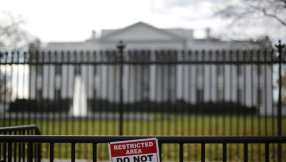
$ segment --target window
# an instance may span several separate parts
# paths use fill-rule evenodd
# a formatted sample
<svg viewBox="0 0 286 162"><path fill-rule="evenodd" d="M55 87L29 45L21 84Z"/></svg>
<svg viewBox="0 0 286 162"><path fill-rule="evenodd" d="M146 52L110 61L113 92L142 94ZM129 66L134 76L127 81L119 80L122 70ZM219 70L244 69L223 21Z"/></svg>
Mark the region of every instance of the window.
<svg viewBox="0 0 286 162"><path fill-rule="evenodd" d="M241 76L242 74L242 65L237 65L237 76Z"/></svg>
<svg viewBox="0 0 286 162"><path fill-rule="evenodd" d="M203 102L203 90L201 89L197 89L196 92L196 99L197 103L199 103Z"/></svg>
<svg viewBox="0 0 286 162"><path fill-rule="evenodd" d="M37 74L40 75L44 74L43 73L43 66L42 65L38 65L36 71L37 69Z"/></svg>
<svg viewBox="0 0 286 162"><path fill-rule="evenodd" d="M36 89L36 99L37 101L41 101L42 99L42 89L38 89L37 91Z"/></svg>
<svg viewBox="0 0 286 162"><path fill-rule="evenodd" d="M169 77L173 76L174 72L173 73L174 69L173 71L173 66L169 65L168 68L168 75Z"/></svg>
<svg viewBox="0 0 286 162"><path fill-rule="evenodd" d="M56 65L55 68L55 74L57 75L61 75L62 71L62 69L61 65Z"/></svg>
<svg viewBox="0 0 286 162"><path fill-rule="evenodd" d="M261 106L263 101L262 98L263 100L263 93L261 88L258 88L257 91L257 106Z"/></svg>
<svg viewBox="0 0 286 162"><path fill-rule="evenodd" d="M219 76L223 74L223 65L218 65L216 66L217 76Z"/></svg>
<svg viewBox="0 0 286 162"><path fill-rule="evenodd" d="M146 65L142 67L142 72L143 76L141 84L141 88L143 89L141 89L143 93L143 99L148 99L149 95L149 79L148 81L149 77L149 67L150 66Z"/></svg>
<svg viewBox="0 0 286 162"><path fill-rule="evenodd" d="M56 102L58 100L60 100L61 96L61 90L55 90L55 98Z"/></svg>
<svg viewBox="0 0 286 162"><path fill-rule="evenodd" d="M197 75L202 75L203 71L203 66L201 65L197 65L196 72L197 70Z"/></svg>
<svg viewBox="0 0 286 162"><path fill-rule="evenodd" d="M237 103L242 104L242 97L243 99L242 94L242 90L241 89L237 89Z"/></svg>
<svg viewBox="0 0 286 162"><path fill-rule="evenodd" d="M143 75L144 77L148 77L149 75L149 68L150 70L149 65L145 65L147 66L143 66Z"/></svg>
<svg viewBox="0 0 286 162"><path fill-rule="evenodd" d="M257 74L259 77L262 73L262 65L257 65Z"/></svg>
<svg viewBox="0 0 286 162"><path fill-rule="evenodd" d="M168 93L167 91L168 95L167 93L168 97L168 100L171 101L172 100L172 96L173 92L170 86L168 89Z"/></svg>
<svg viewBox="0 0 286 162"><path fill-rule="evenodd" d="M142 93L143 91L142 97L145 101L146 100L149 98L149 87L146 83L145 85L142 85Z"/></svg>
<svg viewBox="0 0 286 162"><path fill-rule="evenodd" d="M81 73L81 66L79 65L75 65L75 72L74 70L75 74L76 75L80 75Z"/></svg>
<svg viewBox="0 0 286 162"><path fill-rule="evenodd" d="M223 91L224 90L221 89L217 90L217 100L218 102L222 102L223 100Z"/></svg>
<svg viewBox="0 0 286 162"><path fill-rule="evenodd" d="M97 65L94 65L93 69L93 73L95 77L97 73Z"/></svg>
<svg viewBox="0 0 286 162"><path fill-rule="evenodd" d="M93 92L94 98L95 100L97 96L97 90L94 88Z"/></svg>

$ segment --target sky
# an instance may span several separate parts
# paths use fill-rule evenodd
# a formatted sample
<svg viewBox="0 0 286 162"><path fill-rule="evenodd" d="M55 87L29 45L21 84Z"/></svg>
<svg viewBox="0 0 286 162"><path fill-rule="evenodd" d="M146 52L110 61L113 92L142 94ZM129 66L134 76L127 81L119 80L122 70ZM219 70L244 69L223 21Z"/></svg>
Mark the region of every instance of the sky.
<svg viewBox="0 0 286 162"><path fill-rule="evenodd" d="M99 37L101 29L117 29L126 27L135 23L141 21L159 28L189 28L196 29L195 36L198 37L203 37L205 28L210 27L214 32L219 29L221 29L224 24L219 18L213 16L213 12L214 6L218 6L226 2L226 0L148 0L82 0L80 1L68 0L0 0L0 9L11 12L14 14L19 14L27 20L27 24L23 27L33 36L39 38L42 42L61 41L82 41L88 39L91 35L91 31L94 29Z"/></svg>
<svg viewBox="0 0 286 162"><path fill-rule="evenodd" d="M101 29L120 29L141 21L159 28L186 28L195 29L195 37L200 38L205 37L205 28L211 28L212 34L223 38L228 33L230 33L228 23L220 18L214 16L214 10L230 1L239 1L237 0L79 0L5 0L0 0L0 10L8 11L16 15L20 15L28 22L22 27L35 38L39 38L44 43L52 42L79 41L84 41L90 38L92 30L95 30L99 37ZM258 28L248 28L245 37L246 39L262 31ZM272 41L276 41L282 37L286 42L286 34L282 35L280 31L275 31L276 35L272 36ZM238 31L244 29L238 28L234 28L232 32Z"/></svg>
<svg viewBox="0 0 286 162"><path fill-rule="evenodd" d="M212 34L223 38L230 33L229 28L226 21L224 21L219 17L215 17L213 13L215 9L226 4L230 1L240 1L238 0L119 0L63 0L0 0L0 10L10 11L14 14L23 16L27 21L24 27L33 37L38 38L43 42L81 41L87 40L91 35L91 31L94 29L99 37L101 29L120 29L141 21L159 28L186 28L195 29L195 37L200 38L205 37L205 28L211 28ZM243 37L248 38L262 31L258 28L247 29L247 31ZM232 33L241 32L241 28L237 29L233 28ZM282 37L279 31L274 38Z"/></svg>

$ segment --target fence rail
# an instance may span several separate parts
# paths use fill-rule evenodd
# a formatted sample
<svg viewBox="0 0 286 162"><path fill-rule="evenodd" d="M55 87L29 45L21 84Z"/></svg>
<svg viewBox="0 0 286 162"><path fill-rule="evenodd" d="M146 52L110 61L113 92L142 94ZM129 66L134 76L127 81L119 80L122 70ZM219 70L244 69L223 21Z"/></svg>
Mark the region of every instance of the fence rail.
<svg viewBox="0 0 286 162"><path fill-rule="evenodd" d="M24 134L31 135L41 135L39 128L35 125L22 125L20 126L4 127L0 128L0 134L3 135L3 134L8 135L6 134L10 135L14 134L15 135L26 135Z"/></svg>
<svg viewBox="0 0 286 162"><path fill-rule="evenodd" d="M286 109L276 105L277 101L278 87L283 86L276 83L279 78L278 71L279 63L285 64L285 51L280 52L281 62L277 56L279 52L275 50L254 50L244 51L240 50L226 51L146 51L127 51L73 52L64 51L58 52L2 52L0 61L1 87L0 108L3 127L16 125L37 124L45 134L75 134L76 131L62 128L71 125L73 130L78 121L80 130L82 124L92 124L92 132L101 132L102 135L123 134L127 135L136 134L137 124L141 127L145 124L150 133L145 135L220 135L276 135L278 126L286 118L281 116L286 113ZM119 130L102 131L102 127L107 127L106 119L113 120L113 125L117 125L116 120L120 120ZM160 127L171 126L172 122L183 131L179 132L174 129L167 133L159 133ZM225 122L237 128L235 133L226 133ZM211 133L220 126L220 117L222 121L223 132ZM199 121L202 121L202 133L197 133ZM82 101L84 105L75 110L75 105ZM127 121L138 119L132 127ZM125 126L134 128L132 132L122 127ZM188 133L187 129L195 128L192 134ZM257 132L252 131L254 127L260 128ZM49 125L58 130L50 130ZM80 134L91 134L86 131ZM201 116L190 116L196 114L201 114ZM285 135L285 131L277 134ZM179 114L184 116L179 120ZM245 127L241 131L241 124ZM101 130L94 130L96 126ZM90 123L92 119L96 124ZM249 128L246 123L251 123ZM252 133L246 133L249 129ZM155 127L151 128L152 123Z"/></svg>
<svg viewBox="0 0 286 162"><path fill-rule="evenodd" d="M232 143L238 143L243 144L243 151L244 161L248 161L248 145L252 143L259 143L264 144L265 154L265 161L269 162L269 144L286 143L286 136L272 137L274 136L253 136L249 137L233 136L228 136L220 137L222 136L201 137L193 136L195 137L185 136L42 136L44 135L38 136L39 135L31 136L21 136L17 135L15 136L0 136L0 141L8 143L8 150L12 148L12 143L26 143L30 145L37 143L48 143L50 146L50 153L49 157L50 161L54 161L54 144L59 143L70 143L72 147L71 148L71 161L74 162L75 160L75 145L81 143L88 143L92 144L92 151L93 161L96 162L98 158L97 157L97 148L99 143L107 143L117 141L129 140L149 138L158 138L159 148L160 146L160 152L164 151L162 145L168 143L179 144L179 161L182 162L184 161L184 153L190 150L184 150L184 144L196 143L201 145L201 156L200 160L204 162L206 158L205 155L205 144L218 143L223 145L223 157L222 161L227 161L227 156L228 144ZM12 152L8 152L8 162L11 162L12 156ZM30 149L34 149L28 146L28 152L33 153ZM29 158L29 161L32 162L34 158ZM28 155L32 157L32 154Z"/></svg>
<svg viewBox="0 0 286 162"><path fill-rule="evenodd" d="M12 143L8 143L8 150L5 143L9 141L1 140L0 141L0 160L7 160L11 162L12 156L11 156L13 151L14 159L18 159L18 161L25 161L25 158L27 155L24 155L27 153L29 157L31 159L36 159L37 161L41 161L41 149L42 147L40 143L35 144L34 148L34 153L30 152L32 150L29 145L29 149L26 153L25 144L21 143L15 144L15 142L13 147ZM40 135L41 135L39 128L35 125L24 125L26 126L22 126L4 127L0 128L0 136L19 136Z"/></svg>
<svg viewBox="0 0 286 162"><path fill-rule="evenodd" d="M86 51L76 51L72 52L68 51L64 51L60 52L57 51L29 52L20 51L16 52L0 52L1 60L0 64L32 64L30 65L39 64L122 64L164 64L168 63L173 64L192 63L196 64L203 63L217 64L226 63L237 63L246 64L255 63L259 64L266 63L279 63L278 51L274 50L231 50L227 51L223 50L209 50L211 51L199 50L193 51L189 50L177 51L179 50L170 51L166 50L156 51L149 51L145 50L139 51L134 50L132 51L123 51L122 56L122 60L120 52L116 51L92 51L94 52ZM282 51L282 62L285 63L285 53L286 52Z"/></svg>
<svg viewBox="0 0 286 162"><path fill-rule="evenodd" d="M39 127L43 135L157 135L167 136L171 135L196 136L204 135L221 136L285 136L286 110L283 106L282 95L282 77L283 67L286 62L286 52L280 42L277 50L238 50L222 51L162 50L153 51L147 50L137 50L130 51L122 49L106 51L53 51L29 52L19 51L0 53L0 85L1 90L0 103L0 123L2 127L22 125L35 124ZM55 147L60 150L59 157L66 157L67 149L59 145ZM279 144L278 154L282 152ZM85 152L84 149L78 152Z"/></svg>

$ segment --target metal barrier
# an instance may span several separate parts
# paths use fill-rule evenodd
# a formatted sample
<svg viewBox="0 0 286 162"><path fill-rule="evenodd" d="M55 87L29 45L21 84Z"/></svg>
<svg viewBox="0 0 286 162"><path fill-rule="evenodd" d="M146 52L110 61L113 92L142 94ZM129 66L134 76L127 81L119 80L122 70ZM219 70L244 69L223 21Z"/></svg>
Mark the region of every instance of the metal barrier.
<svg viewBox="0 0 286 162"><path fill-rule="evenodd" d="M280 98L278 107L273 97L278 94L274 88L280 76L276 79L278 68L281 75L281 66L286 64L285 53L280 42L278 51L274 50L212 50L160 50L152 51L148 50L120 51L76 51L8 52L0 53L0 80L4 94L1 99L4 107L1 120L1 127L16 125L33 124L38 125L44 135L49 135L196 135L285 135L284 125L286 118L283 114L286 109L282 107ZM78 97L74 94L83 95L84 106L74 106ZM108 123L113 123L117 127L108 127ZM277 87L281 88L283 83L279 82ZM23 99L24 92L28 93ZM12 91L19 92L12 95ZM82 85L75 89L77 84ZM91 131L87 129L88 124Z"/></svg>
<svg viewBox="0 0 286 162"><path fill-rule="evenodd" d="M23 125L25 126L20 126L4 127L0 128L0 134L3 135L3 134L6 135L6 134L10 135L14 134L12 135L41 135L39 128L35 125Z"/></svg>
<svg viewBox="0 0 286 162"><path fill-rule="evenodd" d="M142 135L143 130L138 134L138 128L147 127L149 133L143 135L285 135L282 129L285 118L281 115L286 114L286 109L282 107L281 91L282 83L281 68L286 62L284 49L280 41L276 49L260 50L203 50L199 51L185 50L158 50L154 51L146 50L123 51L123 49L110 51L56 51L28 52L20 51L0 52L0 83L3 94L0 98L3 109L1 123L3 127L15 125L36 124L41 128L43 134L56 135L56 131L62 135L88 135L88 131L83 125L92 124L92 132L101 132L96 135ZM83 95L84 106L74 106L78 97L72 94ZM274 98L277 93L274 88L279 78L279 102L277 107ZM119 125L117 129L113 127L107 127L106 120L112 120L114 125ZM129 120L136 120L139 127L130 124ZM173 129L168 129L172 122L176 125ZM222 131L213 131L212 129L218 130L217 127L223 127ZM199 130L200 121L202 121L201 132ZM155 121L145 123L141 120ZM255 127L259 127L258 131L253 131ZM81 86L76 89L76 82ZM279 77L274 79L277 74L279 70ZM162 129L171 130L165 133ZM228 132L230 126L233 130ZM212 124L210 120L216 120ZM185 115L182 119L180 115ZM218 122L222 118L223 122ZM48 127L52 125L52 130ZM151 128L152 123L155 127Z"/></svg>
<svg viewBox="0 0 286 162"><path fill-rule="evenodd" d="M137 120L141 128L144 123L139 121L157 119L154 129L148 135L280 135L286 135L282 130L283 121L281 99L277 107L273 99L276 80L271 78L277 75L278 66L281 81L281 66L286 63L285 58L286 54L280 42L277 51L271 49L267 50L234 50L226 51L208 50L194 51L190 50L124 51L84 51L22 52L0 52L0 80L4 95L0 98L3 103L3 116L1 126L7 126L29 124L37 124L41 129L43 134L54 135L56 131L63 135L74 135L78 132L83 135L87 135L88 131L81 129L92 120L92 132L99 132L103 135L118 135L135 135L136 129L128 129L129 125L128 120ZM87 88L79 88L77 94L85 94L84 100L86 105L79 108L74 107L74 88L76 80ZM165 134L159 129L165 126L159 126L167 116L174 120L167 120L169 126L172 121L181 130L192 130L193 134L187 131L180 132L176 129L171 129ZM119 129L103 131L101 128L105 127L106 121L112 119L115 124L119 123ZM234 129L233 133L227 133L227 125L218 123L220 117ZM185 120L195 120L193 125L189 125L176 115L186 114ZM247 129L253 130L256 121L260 130L247 134ZM204 118L215 118L215 126L208 123ZM199 120L203 121L203 132L198 131ZM223 127L223 131L219 132L212 131L213 127L219 127ZM268 127L263 127L263 122L272 124ZM21 98L25 91L29 91L25 98ZM66 129L62 129L61 122L65 122ZM248 119L252 121L250 125L246 124ZM190 116L194 114L200 114L199 117ZM282 87L283 83L279 82L278 87ZM53 125L53 129L49 129L49 124ZM12 91L19 92L12 95ZM228 120L229 117L237 120ZM74 125L68 128L69 123ZM150 129L151 124L146 126ZM166 114L162 118L161 114Z"/></svg>
<svg viewBox="0 0 286 162"><path fill-rule="evenodd" d="M184 151L184 144L195 143L201 145L201 161L204 162L205 160L205 145L210 143L223 144L223 162L227 161L227 145L233 143L244 144L244 150L243 152L244 156L244 161L248 161L248 144L255 143L261 143L265 145L265 161L269 162L269 144L286 143L286 136L223 136L205 136L201 137L193 136L47 136L37 135L33 136L15 135L10 135L6 136L0 136L0 143L8 143L8 162L12 162L12 143L24 143L28 144L28 161L31 162L33 161L33 144L38 143L46 143L50 144L50 154L49 158L51 162L54 161L54 144L59 143L71 143L71 161L75 162L75 148L76 144L85 143L89 143L93 145L92 147L93 161L96 162L97 160L97 145L101 143L106 143L116 141L129 140L149 138L158 138L160 152L162 152L162 144L179 144L179 161L183 162Z"/></svg>
<svg viewBox="0 0 286 162"><path fill-rule="evenodd" d="M13 151L14 153L14 157L13 158L18 161L21 161L21 158L24 162L25 160L26 148L26 144L20 143L14 143L14 145L13 147L13 143L8 143L8 151L7 148L7 144L5 140L0 140L1 141L0 150L0 160L2 160L2 156L5 161L7 158L7 152L8 154L8 161L11 161L11 157ZM20 126L6 127L0 128L0 135L5 136L11 137L12 136L19 136L19 135L23 136L27 136L31 137L31 135L41 135L39 128L35 125L23 125L25 126ZM41 144L34 144L34 157L32 152L29 150L33 150L33 146L31 145L29 145L28 150L29 157L32 157L38 161L41 161Z"/></svg>
<svg viewBox="0 0 286 162"><path fill-rule="evenodd" d="M34 124L38 125L44 135L146 135L150 136L167 135L199 136L203 135L226 136L286 136L285 126L286 116L283 116L282 97L281 93L282 83L282 66L286 64L286 54L280 41L277 50L243 50L217 51L213 50L191 51L179 51L175 50L161 51L113 51L73 51L11 52L0 53L0 80L4 93L1 99L3 106L0 122L3 127L15 125ZM76 81L84 82L87 88L79 88L78 94L86 94L86 106L78 108L77 113L72 110L77 110L73 105L74 98L72 89ZM274 86L279 77L279 98L277 107L274 98ZM29 95L22 99L20 94L26 91L23 87L28 87ZM278 146L277 157L281 157L281 145ZM79 150L79 154L88 152L84 149ZM274 77L278 72L279 76L276 80ZM58 150L63 149L59 144ZM12 91L19 92L12 95Z"/></svg>

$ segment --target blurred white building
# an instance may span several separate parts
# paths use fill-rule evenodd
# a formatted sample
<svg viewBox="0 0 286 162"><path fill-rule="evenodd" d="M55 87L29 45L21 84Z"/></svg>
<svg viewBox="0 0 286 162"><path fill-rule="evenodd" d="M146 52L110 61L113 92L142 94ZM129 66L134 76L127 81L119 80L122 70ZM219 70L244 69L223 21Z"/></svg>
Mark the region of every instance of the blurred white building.
<svg viewBox="0 0 286 162"><path fill-rule="evenodd" d="M192 50L192 60L210 59L207 54L209 50L213 50L212 56L212 60L221 60L221 53L219 53L220 57L216 57L215 50L219 50L256 49L260 49L259 45L249 41L224 41L211 37L209 28L206 31L206 39L194 39L192 29L160 29L142 22L139 22L123 29L111 30L102 30L101 36L98 38L93 30L91 38L84 42L51 42L44 49L46 58L58 56L50 62L65 61L65 64L40 64L31 66L30 73L30 84L35 86L30 86L30 98L46 98L55 99L59 97L72 99L73 95L74 79L76 75L81 76L84 82L86 89L86 95L88 99L98 98L116 102L119 102L120 87L119 83L120 73L120 65L110 64L69 64L66 62L79 61L87 62L96 59L96 63L103 59L110 59L107 57L101 58L100 50L104 51L109 50L117 51L116 46L121 39L126 45L124 56L126 60L132 61L136 61L132 54L129 55L128 51L146 52L142 55L149 61L158 61L159 55L165 51L170 51L167 55L172 56L168 61L182 61L190 58L188 54L182 55L181 50ZM248 106L253 106L260 105L259 111L263 114L272 112L272 73L271 66L265 65L254 65L249 64L245 65L231 64L196 64L172 64L168 65L164 64L124 64L123 69L123 96L124 102L135 102L144 99L148 99L152 101L161 101L181 99L193 103L205 101L228 101L239 102ZM51 56L47 55L47 51L51 51ZM205 50L205 54L202 54L201 50ZM200 50L197 54L193 51ZM227 53L226 58L231 57ZM70 51L69 56L66 51ZM57 50L57 54L53 53ZM77 51L75 55L73 51ZM89 54L85 53L89 50ZM82 56L80 51L83 51Z"/></svg>

